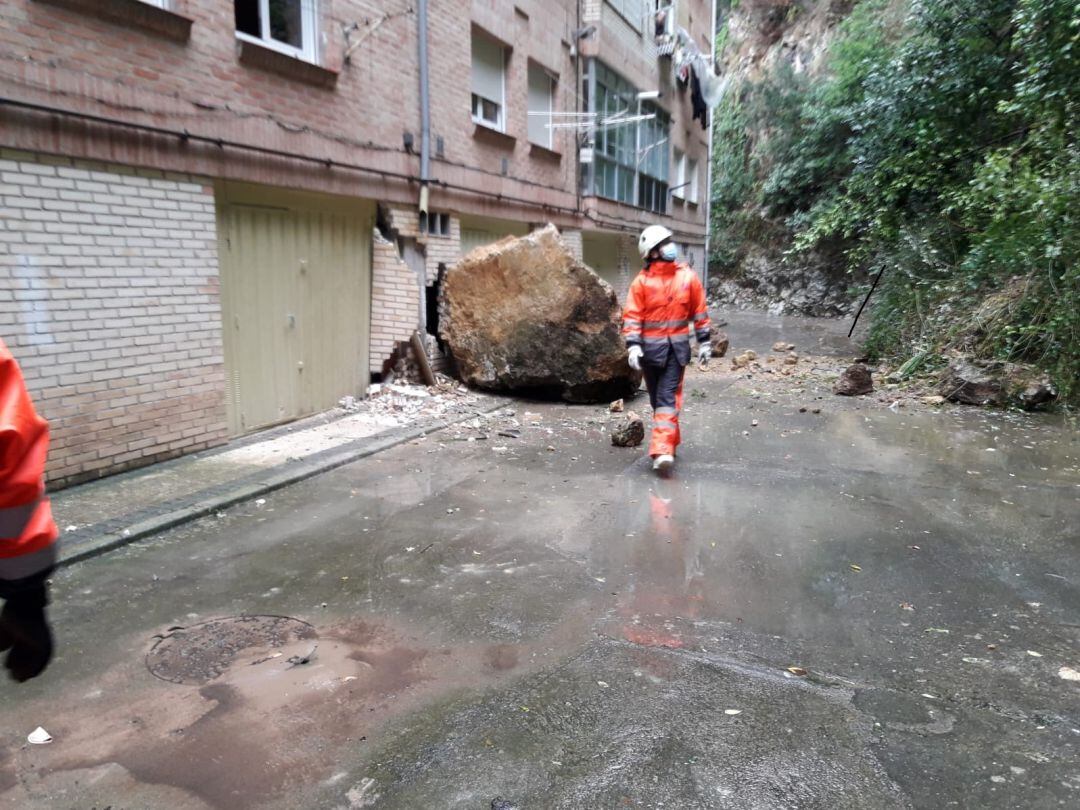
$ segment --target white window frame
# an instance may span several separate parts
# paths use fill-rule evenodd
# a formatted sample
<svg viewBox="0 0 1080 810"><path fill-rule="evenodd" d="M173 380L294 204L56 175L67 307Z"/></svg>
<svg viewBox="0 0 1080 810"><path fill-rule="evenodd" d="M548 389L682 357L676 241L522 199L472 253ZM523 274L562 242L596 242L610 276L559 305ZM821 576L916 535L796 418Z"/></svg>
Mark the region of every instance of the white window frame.
<svg viewBox="0 0 1080 810"><path fill-rule="evenodd" d="M557 99L557 78L549 71L538 63L530 61L527 68L527 94L531 96L533 75L539 74L548 81L547 98L548 107L546 111L531 109L531 99L528 112L530 129L535 122L540 122L544 133L543 140L535 140L529 131L529 141L548 150L554 150L554 130L550 125L554 119L551 113L555 112ZM541 115L533 115L538 112L548 112L546 120Z"/></svg>
<svg viewBox="0 0 1080 810"><path fill-rule="evenodd" d="M149 5L168 10L170 6L171 0L143 0L141 1Z"/></svg>
<svg viewBox="0 0 1080 810"><path fill-rule="evenodd" d="M270 35L270 25L269 0L256 0L259 6L261 29L261 36L257 37L238 30L234 31L237 39L253 43L311 63L317 63L317 8L318 0L301 0L301 32L302 46L299 48L274 39Z"/></svg>
<svg viewBox="0 0 1080 810"><path fill-rule="evenodd" d="M698 161L684 155L684 160L686 164L685 172L686 176L682 180L690 184L685 188L689 191L684 197L686 201L694 204L698 203L699 184L698 181L699 172Z"/></svg>
<svg viewBox="0 0 1080 810"><path fill-rule="evenodd" d="M506 132L506 84L507 76L506 63L507 49L505 45L491 37L487 37L474 30L472 34L473 39L479 37L486 40L498 49L501 55L500 84L501 99L490 99L475 93L472 88L473 57L470 50L470 83L471 115L473 122L479 125L502 132ZM497 108L497 115L494 121L483 116L483 100L495 104Z"/></svg>
<svg viewBox="0 0 1080 810"><path fill-rule="evenodd" d="M639 34L643 33L643 28L646 22L647 10L649 5L646 0L604 0L610 7Z"/></svg>
<svg viewBox="0 0 1080 810"><path fill-rule="evenodd" d="M684 151L676 147L673 151L673 159L674 165L672 189L671 193L673 197L683 200L686 200L686 188L685 184L687 180L686 176L687 158Z"/></svg>

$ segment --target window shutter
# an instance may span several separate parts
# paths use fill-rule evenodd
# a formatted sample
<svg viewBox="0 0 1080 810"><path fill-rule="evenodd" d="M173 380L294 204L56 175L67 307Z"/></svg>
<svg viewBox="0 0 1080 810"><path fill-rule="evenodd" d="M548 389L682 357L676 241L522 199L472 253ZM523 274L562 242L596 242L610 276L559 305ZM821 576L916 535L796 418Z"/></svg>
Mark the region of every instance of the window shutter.
<svg viewBox="0 0 1080 810"><path fill-rule="evenodd" d="M529 141L551 149L553 141L553 132L548 126L551 121L550 115L534 115L530 113L541 112L551 114L553 106L553 82L545 70L538 66L530 63L528 70L528 136Z"/></svg>
<svg viewBox="0 0 1080 810"><path fill-rule="evenodd" d="M503 48L491 40L481 36L474 35L472 41L472 93L503 106L503 89L504 55Z"/></svg>

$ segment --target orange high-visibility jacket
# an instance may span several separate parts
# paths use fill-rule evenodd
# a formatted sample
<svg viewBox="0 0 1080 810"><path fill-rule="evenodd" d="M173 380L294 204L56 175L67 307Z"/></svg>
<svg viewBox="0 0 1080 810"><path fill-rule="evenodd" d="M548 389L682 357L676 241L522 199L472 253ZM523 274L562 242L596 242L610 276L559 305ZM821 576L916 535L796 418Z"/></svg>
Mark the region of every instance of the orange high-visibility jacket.
<svg viewBox="0 0 1080 810"><path fill-rule="evenodd" d="M6 345L0 339L0 580L17 580L45 571L55 564L57 530L52 517L50 505L44 493L44 471L48 442L48 424L34 410L19 367Z"/></svg>
<svg viewBox="0 0 1080 810"><path fill-rule="evenodd" d="M646 362L662 366L667 360L668 352L674 349L679 362L685 365L689 358L689 323L693 322L696 337L699 343L709 341L711 328L704 288L696 273L686 265L661 261L652 263L640 272L630 286L624 313L623 332L628 346L637 345L642 346Z"/></svg>

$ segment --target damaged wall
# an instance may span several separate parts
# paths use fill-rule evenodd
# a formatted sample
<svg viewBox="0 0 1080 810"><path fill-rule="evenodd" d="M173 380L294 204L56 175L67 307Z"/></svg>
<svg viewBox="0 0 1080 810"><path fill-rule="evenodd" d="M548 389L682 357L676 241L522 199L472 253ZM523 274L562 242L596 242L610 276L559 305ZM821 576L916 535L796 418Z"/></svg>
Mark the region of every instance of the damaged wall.
<svg viewBox="0 0 1080 810"><path fill-rule="evenodd" d="M395 243L386 239L376 227L373 236L371 323L372 327L370 346L370 371L374 374L382 374L384 364L389 360L399 341L408 341L418 326L421 310L420 291L416 275L401 257Z"/></svg>

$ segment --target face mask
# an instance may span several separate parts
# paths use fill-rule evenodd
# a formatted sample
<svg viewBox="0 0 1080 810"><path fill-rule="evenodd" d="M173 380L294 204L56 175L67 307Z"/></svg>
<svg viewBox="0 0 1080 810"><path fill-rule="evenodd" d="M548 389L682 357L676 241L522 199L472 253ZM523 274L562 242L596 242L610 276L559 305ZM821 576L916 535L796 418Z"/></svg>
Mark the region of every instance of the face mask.
<svg viewBox="0 0 1080 810"><path fill-rule="evenodd" d="M659 252L662 260L669 262L674 261L677 257L678 253L677 246L671 242L661 247Z"/></svg>

